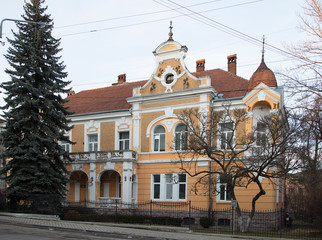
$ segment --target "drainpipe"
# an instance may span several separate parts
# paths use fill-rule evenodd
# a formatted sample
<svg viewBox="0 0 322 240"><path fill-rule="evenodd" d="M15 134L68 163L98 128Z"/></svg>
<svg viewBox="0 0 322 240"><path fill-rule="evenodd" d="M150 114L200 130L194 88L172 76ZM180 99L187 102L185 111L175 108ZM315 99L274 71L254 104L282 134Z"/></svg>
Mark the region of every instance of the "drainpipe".
<svg viewBox="0 0 322 240"><path fill-rule="evenodd" d="M212 165L212 160L210 157L209 164L210 162L209 171L210 171L209 178L209 206L208 215L209 217L212 210L213 206L213 198L212 191L213 187L212 180L213 180L212 173L213 170ZM211 137L210 142L211 152L213 148L213 115L213 110L211 106L211 122L210 137ZM211 102L212 105L213 101L213 99Z"/></svg>

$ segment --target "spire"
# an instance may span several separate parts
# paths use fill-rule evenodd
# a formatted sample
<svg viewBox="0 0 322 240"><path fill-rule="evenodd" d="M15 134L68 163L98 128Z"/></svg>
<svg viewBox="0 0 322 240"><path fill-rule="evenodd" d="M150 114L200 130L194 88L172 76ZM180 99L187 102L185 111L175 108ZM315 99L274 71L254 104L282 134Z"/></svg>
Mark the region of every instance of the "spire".
<svg viewBox="0 0 322 240"><path fill-rule="evenodd" d="M172 30L173 26L172 25L172 21L170 21L170 27L169 28L170 30L168 36L169 34L169 38L168 41L173 41L172 35L173 36Z"/></svg>
<svg viewBox="0 0 322 240"><path fill-rule="evenodd" d="M256 71L253 74L248 84L248 92L254 89L258 84L263 83L269 87L277 87L277 84L276 79L274 74L266 65L264 60L265 46L265 37L263 34L263 38L262 43L263 44L262 51L262 59L260 64Z"/></svg>
<svg viewBox="0 0 322 240"><path fill-rule="evenodd" d="M265 49L264 50L265 46L265 35L263 35L262 42L262 46L263 44L262 49L262 61L264 61L264 57Z"/></svg>

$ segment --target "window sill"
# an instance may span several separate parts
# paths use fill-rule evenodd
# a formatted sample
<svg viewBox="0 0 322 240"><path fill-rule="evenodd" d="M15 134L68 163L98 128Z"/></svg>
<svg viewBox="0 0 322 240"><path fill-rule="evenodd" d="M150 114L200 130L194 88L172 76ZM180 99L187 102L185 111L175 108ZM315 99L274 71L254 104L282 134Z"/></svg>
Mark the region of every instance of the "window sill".
<svg viewBox="0 0 322 240"><path fill-rule="evenodd" d="M216 200L216 203L222 204L226 204L229 203L230 205L231 201L232 200Z"/></svg>
<svg viewBox="0 0 322 240"><path fill-rule="evenodd" d="M151 201L156 202L163 202L172 203L176 203L180 202L178 203L187 202L187 199L183 200L184 199L180 200L165 200L155 199L151 199Z"/></svg>

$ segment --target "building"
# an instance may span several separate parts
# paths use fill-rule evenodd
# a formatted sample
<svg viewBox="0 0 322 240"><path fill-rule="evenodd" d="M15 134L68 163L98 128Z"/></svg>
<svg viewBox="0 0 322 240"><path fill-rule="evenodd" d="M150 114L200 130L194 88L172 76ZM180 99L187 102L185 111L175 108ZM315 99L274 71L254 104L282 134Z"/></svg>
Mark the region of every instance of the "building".
<svg viewBox="0 0 322 240"><path fill-rule="evenodd" d="M107 203L116 199L128 203L133 203L149 201L180 202L191 201L201 207L207 208L209 204L209 197L204 195L196 195L190 191L191 185L195 180L180 171L176 150L182 149L181 143L174 140L176 136L184 136L187 127L176 117L181 110L187 108L197 108L200 112L207 111L208 107L220 108L223 101L229 100L234 107L246 110L250 123L250 127L256 123L256 116L283 108L283 89L277 86L274 73L265 65L264 58L249 81L236 75L237 65L237 55L227 56L228 64L228 71L220 69L205 70L205 59L196 61L196 72L190 72L187 68L184 61L188 48L173 40L171 30L168 40L160 44L153 53L155 57L156 67L149 80L134 82L126 82L126 74L119 75L116 83L108 87L82 91L78 93L70 91L67 98L69 101L66 105L72 113L69 117L74 128L67 134L74 145L64 144L74 161L66 164L71 182L68 187L68 199L72 202L81 202L85 201L103 206ZM274 187L267 179L266 186L266 194L258 202L258 209L277 209L283 201L279 180ZM223 192L217 194L213 207L219 209L231 206L230 200L227 193ZM241 208L250 208L250 199L248 195L253 193L252 189L242 189L240 193ZM197 164L198 169L207 168L209 164L209 159L201 159ZM222 185L219 181L216 187L220 190Z"/></svg>

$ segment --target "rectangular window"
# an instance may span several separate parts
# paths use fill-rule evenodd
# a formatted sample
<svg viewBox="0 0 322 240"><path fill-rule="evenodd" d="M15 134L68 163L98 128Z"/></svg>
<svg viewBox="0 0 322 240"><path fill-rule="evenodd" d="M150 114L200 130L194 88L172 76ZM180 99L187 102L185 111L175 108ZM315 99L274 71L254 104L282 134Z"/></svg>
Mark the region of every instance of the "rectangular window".
<svg viewBox="0 0 322 240"><path fill-rule="evenodd" d="M68 143L62 143L61 145L66 152L70 152L70 144Z"/></svg>
<svg viewBox="0 0 322 240"><path fill-rule="evenodd" d="M261 123L259 123L257 124L256 141L256 145L259 146L265 146L267 142L267 133L265 124Z"/></svg>
<svg viewBox="0 0 322 240"><path fill-rule="evenodd" d="M88 136L88 151L97 151L98 149L98 135L96 134L91 134L89 135Z"/></svg>
<svg viewBox="0 0 322 240"><path fill-rule="evenodd" d="M152 177L152 181L151 188L152 186L151 195L151 199L154 200L169 201L173 201L186 200L187 182L187 178L186 174L167 173L165 174L153 174Z"/></svg>
<svg viewBox="0 0 322 240"><path fill-rule="evenodd" d="M160 174L156 174L154 175L153 176L153 199L160 199L160 189L161 181Z"/></svg>
<svg viewBox="0 0 322 240"><path fill-rule="evenodd" d="M232 149L233 141L233 123L231 122L227 123L224 123L220 124L221 134L220 143L220 147L221 149L225 149L227 150Z"/></svg>
<svg viewBox="0 0 322 240"><path fill-rule="evenodd" d="M166 178L166 198L167 200L171 200L173 197L173 174L165 174Z"/></svg>
<svg viewBox="0 0 322 240"><path fill-rule="evenodd" d="M182 200L186 199L186 174L179 174L179 199Z"/></svg>
<svg viewBox="0 0 322 240"><path fill-rule="evenodd" d="M120 132L119 135L119 150L129 150L129 142L130 144L129 137L129 132Z"/></svg>
<svg viewBox="0 0 322 240"><path fill-rule="evenodd" d="M230 201L231 199L231 191L230 186L232 183L232 176L230 175L225 174L221 174L218 176L217 191L217 200L220 201Z"/></svg>

